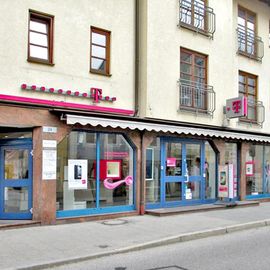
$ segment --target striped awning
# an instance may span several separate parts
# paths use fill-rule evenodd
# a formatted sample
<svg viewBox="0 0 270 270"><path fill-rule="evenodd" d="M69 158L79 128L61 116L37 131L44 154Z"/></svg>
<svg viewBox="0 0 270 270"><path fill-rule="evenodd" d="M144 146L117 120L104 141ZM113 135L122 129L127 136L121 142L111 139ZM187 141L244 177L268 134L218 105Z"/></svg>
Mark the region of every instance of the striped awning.
<svg viewBox="0 0 270 270"><path fill-rule="evenodd" d="M199 128L195 127L190 127L171 125L160 124L148 122L130 121L126 120L110 119L104 118L73 115L67 114L66 117L67 124L72 125L77 124L86 125L90 125L95 127L99 126L104 127L118 128L136 130L136 129L141 131L145 130L150 131L169 133L173 133L189 135L207 136L211 137L233 139L250 141L259 142L265 142L270 143L270 136L264 135L251 134L247 133L242 133L235 131L230 131Z"/></svg>

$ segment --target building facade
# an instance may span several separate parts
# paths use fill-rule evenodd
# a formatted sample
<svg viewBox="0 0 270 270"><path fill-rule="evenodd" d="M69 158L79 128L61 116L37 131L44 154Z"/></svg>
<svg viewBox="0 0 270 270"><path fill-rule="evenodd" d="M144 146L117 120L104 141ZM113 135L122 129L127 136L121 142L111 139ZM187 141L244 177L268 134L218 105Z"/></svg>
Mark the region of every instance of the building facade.
<svg viewBox="0 0 270 270"><path fill-rule="evenodd" d="M0 27L1 37L0 113L0 219L31 219L48 225L72 219L80 220L114 216L142 214L151 209L201 204L210 204L220 200L233 200L270 199L270 122L266 116L269 111L269 86L268 71L270 67L269 34L270 10L269 1L159 0L96 0L92 1L82 0L74 5L73 1L64 1L64 13L62 1L2 1L3 22Z"/></svg>

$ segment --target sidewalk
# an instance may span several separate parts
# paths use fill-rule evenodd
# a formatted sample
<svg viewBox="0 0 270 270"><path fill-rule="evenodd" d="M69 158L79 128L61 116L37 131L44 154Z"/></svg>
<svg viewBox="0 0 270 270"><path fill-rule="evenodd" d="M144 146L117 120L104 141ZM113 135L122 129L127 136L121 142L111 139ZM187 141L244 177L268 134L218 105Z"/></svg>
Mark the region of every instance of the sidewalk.
<svg viewBox="0 0 270 270"><path fill-rule="evenodd" d="M60 265L66 262L73 262L88 259L155 246L206 237L213 235L219 235L245 229L270 225L270 203L262 203L258 206L228 208L228 209L205 212L185 214L162 217L148 216L150 215L128 217L111 220L101 221L95 221L80 223L51 226L31 227L18 229L4 230L0 230L0 269L44 269L53 265Z"/></svg>

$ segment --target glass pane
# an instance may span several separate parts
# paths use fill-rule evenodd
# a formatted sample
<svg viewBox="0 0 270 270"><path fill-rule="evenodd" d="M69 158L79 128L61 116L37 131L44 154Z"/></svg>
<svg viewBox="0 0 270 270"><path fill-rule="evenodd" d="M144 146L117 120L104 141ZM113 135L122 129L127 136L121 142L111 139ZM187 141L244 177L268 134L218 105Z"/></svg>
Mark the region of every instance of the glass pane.
<svg viewBox="0 0 270 270"><path fill-rule="evenodd" d="M200 185L201 185L199 181L193 181L186 184L185 196L185 199L188 200L200 199Z"/></svg>
<svg viewBox="0 0 270 270"><path fill-rule="evenodd" d="M6 150L4 151L5 169L5 179L27 179L28 177L28 150L15 150L9 149L11 150Z"/></svg>
<svg viewBox="0 0 270 270"><path fill-rule="evenodd" d="M166 160L166 176L178 176L182 175L182 144L180 143L166 143L166 151L167 155Z"/></svg>
<svg viewBox="0 0 270 270"><path fill-rule="evenodd" d="M159 202L160 200L160 140L159 138L155 138L151 144L147 149L148 151L146 154L146 202L150 203Z"/></svg>
<svg viewBox="0 0 270 270"><path fill-rule="evenodd" d="M35 21L32 21L31 19L30 24L30 30L37 31L42 33L47 34L47 25L48 25L47 23L43 23Z"/></svg>
<svg viewBox="0 0 270 270"><path fill-rule="evenodd" d="M239 92L244 93L245 93L245 86L241 83L239 83Z"/></svg>
<svg viewBox="0 0 270 270"><path fill-rule="evenodd" d="M205 198L208 199L212 199L216 198L216 155L214 151L208 142L206 142L205 145L205 160L204 169L205 189Z"/></svg>
<svg viewBox="0 0 270 270"><path fill-rule="evenodd" d="M244 76L239 74L239 82L244 83L245 83L245 77Z"/></svg>
<svg viewBox="0 0 270 270"><path fill-rule="evenodd" d="M191 65L190 64L182 63L181 64L181 72L191 74Z"/></svg>
<svg viewBox="0 0 270 270"><path fill-rule="evenodd" d="M248 117L247 115L248 119L252 120L256 120L256 111L255 107L248 106Z"/></svg>
<svg viewBox="0 0 270 270"><path fill-rule="evenodd" d="M192 58L191 54L189 54L185 52L181 52L181 62L184 62L191 63Z"/></svg>
<svg viewBox="0 0 270 270"><path fill-rule="evenodd" d="M57 165L57 182L56 205L56 210L70 210L75 209L96 208L96 133L78 132L71 132L67 137L58 144L57 149L58 160ZM75 185L77 181L73 181L72 177L69 177L69 160L79 161L77 163L87 160L87 185L83 186ZM91 134L91 142L87 142L88 134ZM76 173L75 168L74 167L74 177ZM77 170L77 174L82 171L81 170Z"/></svg>
<svg viewBox="0 0 270 270"><path fill-rule="evenodd" d="M198 144L186 144L186 158L188 173L191 176L197 176L201 175L200 155L200 145Z"/></svg>
<svg viewBox="0 0 270 270"><path fill-rule="evenodd" d="M166 188L165 186L166 192L166 201L178 201L182 200L182 183L180 182L172 182L174 183L169 182L171 183L166 183Z"/></svg>
<svg viewBox="0 0 270 270"><path fill-rule="evenodd" d="M240 17L238 17L238 24L241 28L242 30L245 26L245 19Z"/></svg>
<svg viewBox="0 0 270 270"><path fill-rule="evenodd" d="M200 78L205 78L205 69L200 67L196 67L195 65L195 76L202 77Z"/></svg>
<svg viewBox="0 0 270 270"><path fill-rule="evenodd" d="M106 57L106 49L103 47L92 45L92 56L94 56L105 59Z"/></svg>
<svg viewBox="0 0 270 270"><path fill-rule="evenodd" d="M180 96L180 104L183 106L191 106L193 105L192 100L192 94L193 92L192 87L191 87L188 85L182 85L180 89L181 89Z"/></svg>
<svg viewBox="0 0 270 270"><path fill-rule="evenodd" d="M270 194L270 147L268 146L263 146L265 147L264 166L265 175L264 188L264 193Z"/></svg>
<svg viewBox="0 0 270 270"><path fill-rule="evenodd" d="M255 92L255 87L249 86L248 87L248 94L253 94L254 96Z"/></svg>
<svg viewBox="0 0 270 270"><path fill-rule="evenodd" d="M133 203L134 190L133 167L133 149L122 135L118 134L101 134L100 137L100 192L99 201L101 207L123 205L132 205ZM110 143L111 139L109 138L112 136L117 136L117 144L113 143Z"/></svg>
<svg viewBox="0 0 270 270"><path fill-rule="evenodd" d="M28 210L28 189L25 187L5 187L4 194L4 212L6 213L10 213L27 212Z"/></svg>
<svg viewBox="0 0 270 270"><path fill-rule="evenodd" d="M189 75L181 73L181 79L183 79L185 81L191 81L191 75Z"/></svg>
<svg viewBox="0 0 270 270"><path fill-rule="evenodd" d="M30 32L30 43L34 44L48 47L48 36L46 35L33 32Z"/></svg>
<svg viewBox="0 0 270 270"><path fill-rule="evenodd" d="M255 79L251 78L248 78L248 85L251 86L255 86Z"/></svg>
<svg viewBox="0 0 270 270"><path fill-rule="evenodd" d="M106 61L101 59L99 59L92 57L91 60L92 60L91 63L91 69L99 70L101 71L105 71L106 63Z"/></svg>
<svg viewBox="0 0 270 270"><path fill-rule="evenodd" d="M246 162L248 162L252 168L250 171L248 176L246 176L246 191L247 195L258 195L263 193L263 146L261 145L250 145L249 147L249 151L247 151L246 160Z"/></svg>
<svg viewBox="0 0 270 270"><path fill-rule="evenodd" d="M195 65L197 65L201 67L204 67L205 65L205 59L197 56L195 56Z"/></svg>
<svg viewBox="0 0 270 270"><path fill-rule="evenodd" d="M32 45L30 45L30 56L33 57L42 59L47 60L48 60L48 49L46 48L36 46Z"/></svg>
<svg viewBox="0 0 270 270"><path fill-rule="evenodd" d="M106 36L104 35L92 32L92 43L104 46L106 46Z"/></svg>

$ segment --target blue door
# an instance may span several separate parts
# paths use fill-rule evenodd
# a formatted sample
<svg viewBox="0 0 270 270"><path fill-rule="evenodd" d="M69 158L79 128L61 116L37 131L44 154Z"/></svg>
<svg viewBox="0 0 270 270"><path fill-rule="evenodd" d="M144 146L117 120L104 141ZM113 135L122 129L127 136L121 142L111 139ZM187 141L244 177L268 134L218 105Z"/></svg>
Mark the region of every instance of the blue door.
<svg viewBox="0 0 270 270"><path fill-rule="evenodd" d="M173 139L164 139L162 145L162 168L162 175L161 204L166 207L167 206L188 205L202 202L205 195L204 192L205 179L204 166L204 142L192 140L192 141Z"/></svg>
<svg viewBox="0 0 270 270"><path fill-rule="evenodd" d="M20 140L9 140L0 142L0 206L0 219L31 219L32 215L31 211L32 207L32 153L31 155L32 147L32 139L22 139Z"/></svg>

